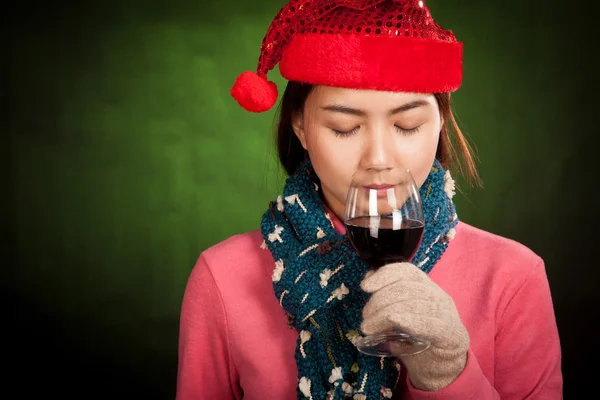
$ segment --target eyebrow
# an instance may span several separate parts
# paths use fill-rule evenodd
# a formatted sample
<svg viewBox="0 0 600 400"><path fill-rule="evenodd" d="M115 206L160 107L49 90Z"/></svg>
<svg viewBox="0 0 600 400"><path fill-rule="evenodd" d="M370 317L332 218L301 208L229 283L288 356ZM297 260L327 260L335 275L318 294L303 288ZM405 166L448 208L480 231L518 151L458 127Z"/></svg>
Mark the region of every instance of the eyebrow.
<svg viewBox="0 0 600 400"><path fill-rule="evenodd" d="M336 104L332 104L320 108L326 111L336 112L350 115L361 116L366 116L367 112L363 110L353 108L341 105ZM425 100L420 99L407 103L392 110L388 113L390 116L410 110L419 107L428 105L429 103Z"/></svg>

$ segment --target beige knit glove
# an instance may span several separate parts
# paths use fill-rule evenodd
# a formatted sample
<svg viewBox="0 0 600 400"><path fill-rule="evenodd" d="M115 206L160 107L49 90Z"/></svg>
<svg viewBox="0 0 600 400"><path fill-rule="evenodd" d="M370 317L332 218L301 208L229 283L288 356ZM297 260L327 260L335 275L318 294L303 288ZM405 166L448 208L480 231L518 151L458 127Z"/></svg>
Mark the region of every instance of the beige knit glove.
<svg viewBox="0 0 600 400"><path fill-rule="evenodd" d="M363 310L363 322L360 329L367 335L384 332L397 327L407 333L429 340L431 344L430 348L415 355L399 357L405 366L412 385L419 389L427 391L437 391L451 384L461 373L466 365L467 353L470 343L469 335L461 320L451 297L429 278L428 275L411 263L396 263L386 265L375 271L368 273L361 284L361 288L372 295Z"/></svg>

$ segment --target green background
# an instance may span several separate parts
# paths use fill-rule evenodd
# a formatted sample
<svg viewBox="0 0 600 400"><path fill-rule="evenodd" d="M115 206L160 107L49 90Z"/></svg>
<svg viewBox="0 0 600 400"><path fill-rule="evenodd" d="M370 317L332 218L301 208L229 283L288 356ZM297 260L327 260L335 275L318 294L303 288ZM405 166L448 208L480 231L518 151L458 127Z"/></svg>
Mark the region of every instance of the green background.
<svg viewBox="0 0 600 400"><path fill-rule="evenodd" d="M8 31L5 120L7 173L6 253L11 267L2 282L6 313L8 383L27 395L55 393L68 398L174 398L179 310L187 278L200 252L230 235L258 228L261 214L283 182L271 142L275 111L259 115L244 112L228 94L239 72L255 69L259 46L270 20L285 1L123 1L27 4L5 15ZM594 100L585 45L578 40L586 35L582 2L572 8L546 2L504 1L500 2L431 0L427 3L437 21L454 32L465 45L464 84L453 100L463 130L477 148L485 189L463 188L456 201L461 220L525 243L546 260L563 346L566 398L588 385L584 370L596 358L590 321L597 318L593 294L598 273L592 257L598 213L592 159L595 154ZM269 75L283 90L283 82L277 69Z"/></svg>

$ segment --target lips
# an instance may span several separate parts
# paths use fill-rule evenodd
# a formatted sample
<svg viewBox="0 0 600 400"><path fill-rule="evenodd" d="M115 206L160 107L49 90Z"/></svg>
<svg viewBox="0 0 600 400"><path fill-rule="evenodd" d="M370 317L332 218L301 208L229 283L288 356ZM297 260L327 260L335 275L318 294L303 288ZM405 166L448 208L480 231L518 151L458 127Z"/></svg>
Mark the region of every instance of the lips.
<svg viewBox="0 0 600 400"><path fill-rule="evenodd" d="M384 189L388 189L393 187L393 185L385 184L372 184L368 185L365 185L365 188L370 189L379 190Z"/></svg>
<svg viewBox="0 0 600 400"><path fill-rule="evenodd" d="M388 190L393 187L393 185L385 184L372 184L370 185L366 185L365 188L368 189L372 190L376 190L377 196L379 197L383 197L387 196Z"/></svg>

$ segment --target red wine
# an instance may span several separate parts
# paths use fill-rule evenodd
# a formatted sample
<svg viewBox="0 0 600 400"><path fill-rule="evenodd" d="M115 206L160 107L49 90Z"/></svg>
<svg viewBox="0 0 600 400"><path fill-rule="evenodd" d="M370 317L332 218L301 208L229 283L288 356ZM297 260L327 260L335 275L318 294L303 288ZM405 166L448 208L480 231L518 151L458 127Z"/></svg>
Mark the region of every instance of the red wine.
<svg viewBox="0 0 600 400"><path fill-rule="evenodd" d="M372 235L370 225L370 217L365 216L351 219L346 223L346 228L350 239L359 257L373 268L378 268L389 263L409 261L416 252L421 242L424 227L421 222L413 220L403 220L399 229L393 229L393 221L391 217L382 216L379 222L379 226L376 231L376 235Z"/></svg>

